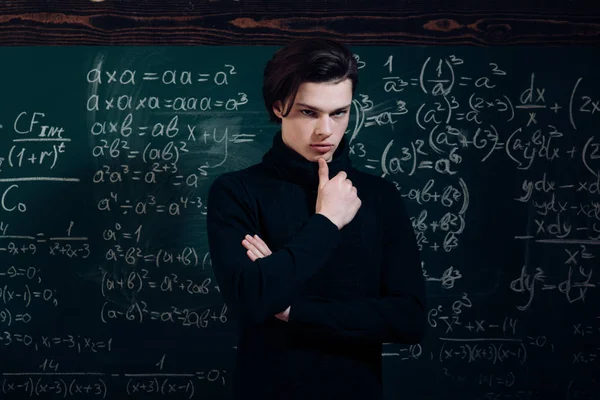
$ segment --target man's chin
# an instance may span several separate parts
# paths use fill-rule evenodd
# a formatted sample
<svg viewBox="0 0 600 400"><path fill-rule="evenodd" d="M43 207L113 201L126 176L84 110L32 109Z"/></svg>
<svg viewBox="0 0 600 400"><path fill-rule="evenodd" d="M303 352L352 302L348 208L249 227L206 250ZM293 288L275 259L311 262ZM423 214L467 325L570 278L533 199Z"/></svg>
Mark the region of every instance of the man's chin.
<svg viewBox="0 0 600 400"><path fill-rule="evenodd" d="M316 155L318 156L312 155L305 155L303 156L307 161L317 163L319 158L324 158L326 162L328 162L329 163L331 159L330 157L326 157L322 155Z"/></svg>
<svg viewBox="0 0 600 400"><path fill-rule="evenodd" d="M318 162L318 158L322 158L328 163L331 161L332 157L330 154L319 154L317 155L312 155L308 157L304 157L307 158L309 161L314 162Z"/></svg>

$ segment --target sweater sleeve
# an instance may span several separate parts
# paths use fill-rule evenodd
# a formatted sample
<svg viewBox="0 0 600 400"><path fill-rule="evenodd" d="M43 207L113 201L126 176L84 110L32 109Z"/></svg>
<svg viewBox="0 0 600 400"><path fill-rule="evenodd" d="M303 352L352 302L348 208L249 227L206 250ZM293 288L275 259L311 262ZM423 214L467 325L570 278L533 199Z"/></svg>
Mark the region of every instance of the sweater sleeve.
<svg viewBox="0 0 600 400"><path fill-rule="evenodd" d="M324 338L342 337L389 343L417 343L423 338L426 324L425 297L425 286L418 248L411 222L407 215L402 198L397 190L393 187L385 197L387 202L382 254L381 277L381 297L356 299L345 301L334 301L321 297L299 297L292 302L288 322L290 326L311 335L320 335Z"/></svg>
<svg viewBox="0 0 600 400"><path fill-rule="evenodd" d="M327 262L341 241L341 235L336 225L326 217L320 214L312 215L299 232L281 249L266 257L251 262L241 242L247 234L260 234L251 201L243 186L236 177L225 174L217 178L210 187L207 200L207 235L213 271L224 300L238 311L243 322L254 324L262 323L268 318L286 309L303 284Z"/></svg>

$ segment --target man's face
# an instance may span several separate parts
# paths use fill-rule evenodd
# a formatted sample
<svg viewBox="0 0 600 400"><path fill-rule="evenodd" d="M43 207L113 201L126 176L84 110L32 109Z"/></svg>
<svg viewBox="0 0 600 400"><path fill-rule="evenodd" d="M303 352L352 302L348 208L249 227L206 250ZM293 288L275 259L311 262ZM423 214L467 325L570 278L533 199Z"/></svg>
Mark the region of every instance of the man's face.
<svg viewBox="0 0 600 400"><path fill-rule="evenodd" d="M349 113L352 101L352 81L348 79L338 83L318 83L306 82L300 85L292 108L287 117L283 118L282 113L285 108L281 102L274 103L273 110L275 115L282 119L282 137L285 144L308 160L316 163L321 156L329 163L342 138L349 122Z"/></svg>

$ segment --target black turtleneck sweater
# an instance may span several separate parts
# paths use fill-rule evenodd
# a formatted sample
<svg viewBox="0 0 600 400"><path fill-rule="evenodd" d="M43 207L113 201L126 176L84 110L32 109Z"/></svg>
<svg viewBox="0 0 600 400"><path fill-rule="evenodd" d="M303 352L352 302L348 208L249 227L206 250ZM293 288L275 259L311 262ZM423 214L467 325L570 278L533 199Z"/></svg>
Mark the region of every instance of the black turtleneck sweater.
<svg viewBox="0 0 600 400"><path fill-rule="evenodd" d="M359 171L352 167L345 137L341 142L328 165L331 179L342 169L357 188L362 205L353 220L340 230L326 216L315 213L318 183L318 163L310 162L284 144L278 131L272 146L259 163L242 170L223 174L211 186L207 201L207 231L213 270L223 296L239 325L238 351L233 379L234 399L345 399L378 399L382 397L381 365L382 342L417 343L422 339L425 327L424 281L415 236L400 195L392 183L382 178ZM259 234L273 253L252 263L241 243L246 234ZM273 316L285 310L291 305L288 323Z"/></svg>

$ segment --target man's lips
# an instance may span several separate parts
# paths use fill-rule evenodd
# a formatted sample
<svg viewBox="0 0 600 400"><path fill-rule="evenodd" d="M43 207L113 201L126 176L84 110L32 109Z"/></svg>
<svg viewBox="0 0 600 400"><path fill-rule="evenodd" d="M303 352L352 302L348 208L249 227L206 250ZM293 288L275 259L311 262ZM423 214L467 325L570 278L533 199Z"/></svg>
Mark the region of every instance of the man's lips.
<svg viewBox="0 0 600 400"><path fill-rule="evenodd" d="M330 144L326 145L318 144L319 145L315 144L310 146L312 147L312 148L321 153L325 153L331 150L334 146Z"/></svg>

